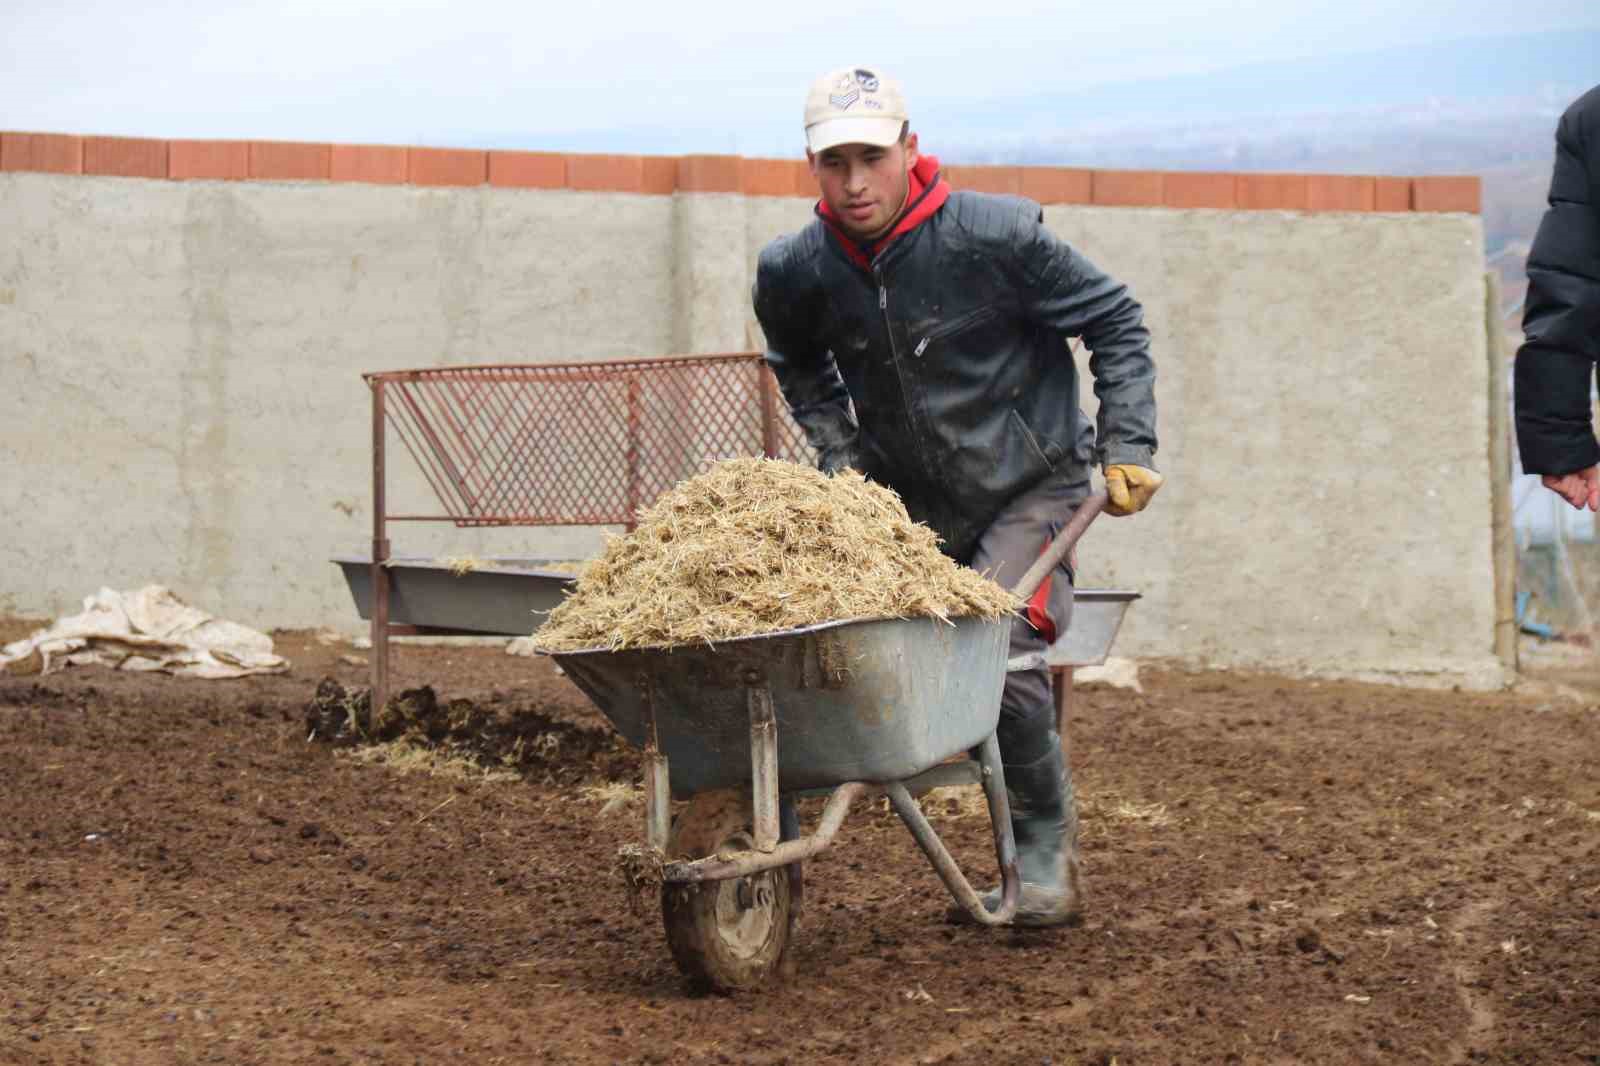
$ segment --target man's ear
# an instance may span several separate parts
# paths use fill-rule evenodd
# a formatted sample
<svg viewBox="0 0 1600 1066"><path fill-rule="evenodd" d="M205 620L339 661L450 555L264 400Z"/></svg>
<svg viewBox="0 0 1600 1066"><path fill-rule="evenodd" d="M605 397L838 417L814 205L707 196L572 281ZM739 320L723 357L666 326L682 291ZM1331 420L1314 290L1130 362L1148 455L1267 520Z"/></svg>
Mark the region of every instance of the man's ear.
<svg viewBox="0 0 1600 1066"><path fill-rule="evenodd" d="M908 132L902 143L906 159L906 166L908 170L914 167L919 160L918 147L918 135L914 132Z"/></svg>
<svg viewBox="0 0 1600 1066"><path fill-rule="evenodd" d="M806 150L806 156L809 170L814 178L816 175L817 160L814 152L808 147Z"/></svg>

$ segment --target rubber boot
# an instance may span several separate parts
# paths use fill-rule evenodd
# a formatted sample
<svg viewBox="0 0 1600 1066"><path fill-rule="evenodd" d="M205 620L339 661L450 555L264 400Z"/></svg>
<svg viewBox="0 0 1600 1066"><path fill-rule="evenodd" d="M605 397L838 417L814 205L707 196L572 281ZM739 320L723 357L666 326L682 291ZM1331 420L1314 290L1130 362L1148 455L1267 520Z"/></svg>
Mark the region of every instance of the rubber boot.
<svg viewBox="0 0 1600 1066"><path fill-rule="evenodd" d="M1077 820L1074 799L1065 768L1059 737L1052 731L1049 750L1034 763L1003 766L1022 883L1013 925L1035 927L1075 924L1080 920L1082 899L1081 870L1077 846ZM981 897L990 912L1000 909L1001 891L998 887ZM965 909L955 905L948 914L953 921L972 922Z"/></svg>

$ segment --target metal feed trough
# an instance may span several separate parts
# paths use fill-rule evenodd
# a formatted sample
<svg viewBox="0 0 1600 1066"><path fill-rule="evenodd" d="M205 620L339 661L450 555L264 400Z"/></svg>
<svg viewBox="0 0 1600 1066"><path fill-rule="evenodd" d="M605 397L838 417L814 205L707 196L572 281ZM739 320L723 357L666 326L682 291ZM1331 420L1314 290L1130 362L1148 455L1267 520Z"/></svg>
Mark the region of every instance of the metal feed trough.
<svg viewBox="0 0 1600 1066"><path fill-rule="evenodd" d="M1019 894L1015 849L995 730L1006 672L1045 665L1055 673L1058 727L1063 727L1074 667L1103 662L1135 592L1078 589L1069 629L1044 653L1007 661L1011 620L850 620L702 646L565 652L552 656L625 738L644 751L647 849L636 851L637 873L660 879L663 921L673 956L683 971L721 989L758 986L780 966L802 900L802 862L830 845L852 803L866 795L885 795L960 906L979 924L1009 922ZM439 520L464 525L630 524L638 507L712 460L744 453L808 459L799 429L787 418L758 354L734 356L533 367L470 367L367 375L373 394L374 537L371 557L336 559L373 634L373 706L386 699L388 636L419 631L514 635L532 633L577 577L538 559L490 559L465 568L437 560L390 556L387 522ZM985 908L913 798L936 786L981 783L987 798L1002 886L998 908ZM393 428L422 468L445 514L390 514L386 509L385 430ZM1014 589L1030 593L1071 547L1104 504L1103 492L1082 505ZM681 405L710 395L729 405L709 431L720 444L706 452L707 427L687 429ZM816 790L829 793L816 830L802 837L793 799ZM688 800L674 820L672 799Z"/></svg>
<svg viewBox="0 0 1600 1066"><path fill-rule="evenodd" d="M431 558L390 557L384 567L388 588L388 616L391 630L402 624L418 632L512 636L527 635L538 628L549 611L559 604L575 580L575 573L564 569L565 561L510 558L485 559L468 569ZM370 560L364 557L336 557L361 618L371 620L376 599Z"/></svg>

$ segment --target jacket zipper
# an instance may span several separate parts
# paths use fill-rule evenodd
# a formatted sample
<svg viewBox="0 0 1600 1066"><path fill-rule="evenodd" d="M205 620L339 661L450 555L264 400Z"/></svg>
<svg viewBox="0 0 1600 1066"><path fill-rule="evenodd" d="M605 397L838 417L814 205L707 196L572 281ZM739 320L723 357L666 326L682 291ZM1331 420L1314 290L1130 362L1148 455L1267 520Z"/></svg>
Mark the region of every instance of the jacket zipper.
<svg viewBox="0 0 1600 1066"><path fill-rule="evenodd" d="M902 363L895 340L893 325L887 311L887 287L880 267L874 267L874 277L878 284L879 306L888 339L891 358L895 368L907 414L918 443L917 451L929 486L937 485L938 481L928 459L925 435L921 426L920 395L913 393Z"/></svg>
<svg viewBox="0 0 1600 1066"><path fill-rule="evenodd" d="M913 356L920 357L932 342L959 331L977 322L992 317L997 312L993 306L986 306L964 314L953 320L942 324L928 333L918 342L913 351Z"/></svg>

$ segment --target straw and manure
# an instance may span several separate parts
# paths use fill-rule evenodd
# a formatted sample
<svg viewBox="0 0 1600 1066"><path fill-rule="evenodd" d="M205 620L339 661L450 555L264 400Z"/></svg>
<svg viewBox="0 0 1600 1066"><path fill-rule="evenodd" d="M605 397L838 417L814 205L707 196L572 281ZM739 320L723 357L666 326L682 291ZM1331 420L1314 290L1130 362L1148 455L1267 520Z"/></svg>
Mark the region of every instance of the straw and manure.
<svg viewBox="0 0 1600 1066"><path fill-rule="evenodd" d="M850 471L831 476L789 462L733 458L675 486L641 514L635 531L612 539L533 638L537 649L557 652L604 647L612 650L708 643L845 619L979 616L996 618L1015 610L1021 601L992 581L941 554L935 532L911 520L897 494Z"/></svg>

